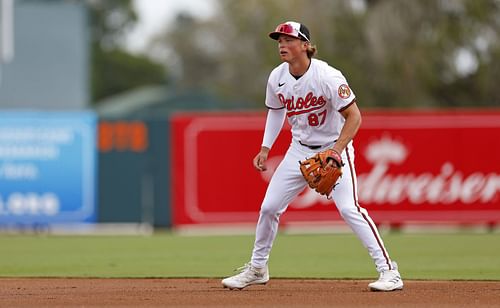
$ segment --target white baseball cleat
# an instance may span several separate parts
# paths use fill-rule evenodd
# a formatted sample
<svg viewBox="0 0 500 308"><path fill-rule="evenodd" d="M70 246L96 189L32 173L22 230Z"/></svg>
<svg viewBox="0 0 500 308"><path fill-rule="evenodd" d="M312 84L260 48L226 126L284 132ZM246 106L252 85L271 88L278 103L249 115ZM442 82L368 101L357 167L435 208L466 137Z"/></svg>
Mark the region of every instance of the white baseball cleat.
<svg viewBox="0 0 500 308"><path fill-rule="evenodd" d="M397 263L393 261L392 264L394 269L390 270L386 270L380 273L380 276L378 280L369 284L369 288L373 291L388 291L403 290L403 282L400 274L398 271Z"/></svg>
<svg viewBox="0 0 500 308"><path fill-rule="evenodd" d="M242 289L250 285L259 284L266 284L269 280L269 273L267 265L263 268L259 268L253 267L249 262L243 266L235 270L240 273L222 280L222 284L224 288L235 289Z"/></svg>

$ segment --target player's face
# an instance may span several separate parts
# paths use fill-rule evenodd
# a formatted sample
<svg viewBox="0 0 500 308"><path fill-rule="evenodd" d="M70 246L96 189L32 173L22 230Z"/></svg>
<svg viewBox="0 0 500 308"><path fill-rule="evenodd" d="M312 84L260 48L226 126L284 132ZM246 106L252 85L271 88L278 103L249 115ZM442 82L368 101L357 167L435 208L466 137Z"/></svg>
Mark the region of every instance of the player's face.
<svg viewBox="0 0 500 308"><path fill-rule="evenodd" d="M280 35L278 39L279 52L281 60L290 63L299 58L304 56L307 49L306 43L299 39L286 35Z"/></svg>

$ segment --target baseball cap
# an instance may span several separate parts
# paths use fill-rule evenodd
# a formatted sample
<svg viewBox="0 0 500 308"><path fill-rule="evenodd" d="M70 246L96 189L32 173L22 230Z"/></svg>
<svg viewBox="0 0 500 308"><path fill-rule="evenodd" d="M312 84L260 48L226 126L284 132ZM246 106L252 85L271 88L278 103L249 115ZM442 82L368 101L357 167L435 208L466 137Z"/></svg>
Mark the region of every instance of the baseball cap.
<svg viewBox="0 0 500 308"><path fill-rule="evenodd" d="M310 41L310 36L309 29L303 24L297 22L291 21L287 21L287 22L280 24L276 27L275 31L270 33L269 37L275 40L282 34L291 36L306 41Z"/></svg>

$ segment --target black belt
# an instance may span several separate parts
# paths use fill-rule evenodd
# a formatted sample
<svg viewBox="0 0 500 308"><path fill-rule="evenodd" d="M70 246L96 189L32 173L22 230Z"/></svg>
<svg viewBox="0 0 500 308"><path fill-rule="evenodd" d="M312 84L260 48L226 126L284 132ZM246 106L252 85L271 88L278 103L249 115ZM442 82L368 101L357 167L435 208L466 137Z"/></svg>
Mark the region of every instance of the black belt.
<svg viewBox="0 0 500 308"><path fill-rule="evenodd" d="M314 150L318 149L322 147L321 145L309 145L305 144L300 141L298 142L303 146L308 147L310 149Z"/></svg>

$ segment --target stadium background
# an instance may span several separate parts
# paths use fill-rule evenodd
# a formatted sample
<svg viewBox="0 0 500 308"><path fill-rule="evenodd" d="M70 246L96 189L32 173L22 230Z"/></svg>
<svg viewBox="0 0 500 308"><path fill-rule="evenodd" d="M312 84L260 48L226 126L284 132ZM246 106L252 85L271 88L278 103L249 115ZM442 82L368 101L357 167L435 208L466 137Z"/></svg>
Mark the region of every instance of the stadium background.
<svg viewBox="0 0 500 308"><path fill-rule="evenodd" d="M259 145L266 114L262 103L267 73L276 64L275 47L265 36L281 19L299 19L309 25L322 57L343 70L358 96L365 120L356 142L361 199L381 229L392 252L405 263L405 277L412 279L458 279L499 280L498 223L500 219L500 145L500 91L495 82L500 74L499 1L426 1L407 4L396 1L293 1L293 10L288 1L214 1L215 15L201 19L183 12L159 32L143 53L131 52L124 46L125 34L138 22L133 1L59 1L1 0L0 157L0 242L7 253L0 258L0 277L220 277L247 260L259 205L270 175L252 171L250 161ZM282 238L277 241L273 274L278 277L367 278L373 274L368 260L333 208L306 191L283 217ZM285 127L272 154L277 160L286 148L289 130ZM330 241L345 248L345 256L334 246L324 245ZM297 260L310 260L298 268ZM332 267L331 258L341 265ZM229 156L221 162L221 152ZM296 246L310 248L296 251Z"/></svg>

